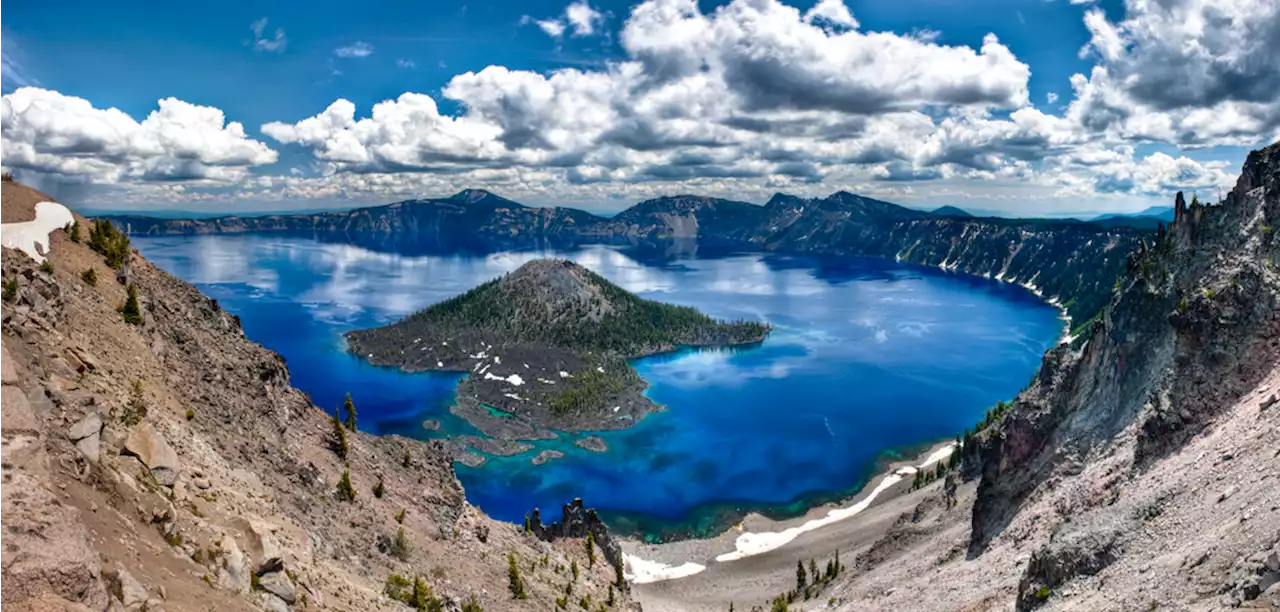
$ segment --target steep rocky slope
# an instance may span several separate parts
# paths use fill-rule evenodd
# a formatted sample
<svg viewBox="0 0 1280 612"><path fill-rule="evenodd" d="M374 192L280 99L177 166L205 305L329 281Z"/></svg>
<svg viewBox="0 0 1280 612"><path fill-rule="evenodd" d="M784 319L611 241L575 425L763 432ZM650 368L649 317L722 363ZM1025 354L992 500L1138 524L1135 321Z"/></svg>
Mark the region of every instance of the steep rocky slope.
<svg viewBox="0 0 1280 612"><path fill-rule="evenodd" d="M410 253L464 249L497 250L596 242L639 245L675 252L697 251L698 246L753 251L797 252L890 258L994 277L1030 286L1060 303L1077 323L1090 319L1107 300L1116 277L1123 271L1125 257L1145 233L1127 228L1107 228L1076 221L1016 220L936 215L845 192L808 199L778 193L763 206L710 197L682 195L644 201L608 219L570 208L529 208L480 190L469 190L442 200L411 200L386 206L323 214L192 220L169 220L119 216L113 220L135 234L181 234L217 232L290 231L326 240L341 239L374 249L387 248Z"/></svg>
<svg viewBox="0 0 1280 612"><path fill-rule="evenodd" d="M1280 144L1250 153L1236 186L1219 205L1187 206L1179 193L1172 227L1127 257L1126 270L1082 345L1050 350L1037 377L1001 419L964 449L965 472L981 475L977 484L960 485L957 504L909 518L857 558L858 571L833 589L842 610L923 609L1217 610L1234 607L1280 609L1280 405L1280 242L1272 228L1280 218ZM928 505L952 481L916 493Z"/></svg>
<svg viewBox="0 0 1280 612"><path fill-rule="evenodd" d="M80 217L81 243L62 230L53 232L49 268L41 269L23 252L4 249L3 356L3 603L6 610L222 610L287 609L398 610L408 606L383 594L393 573L407 578L406 600L420 576L417 604L431 610L433 598L452 611L473 597L486 610L550 610L560 597L576 605L589 596L592 609L628 609L632 604L614 584L615 569L598 557L590 563L582 538L545 542L511 524L493 521L466 502L448 451L440 445L347 431L340 445L328 415L292 386L283 358L246 339L237 319L195 289L130 252L118 271L85 244L91 223ZM514 558L528 598L516 600L509 591L509 554ZM129 325L119 309L128 302L128 287L135 287L141 321ZM6 216L21 207L8 184L3 193ZM342 481L349 480L355 499L343 495Z"/></svg>

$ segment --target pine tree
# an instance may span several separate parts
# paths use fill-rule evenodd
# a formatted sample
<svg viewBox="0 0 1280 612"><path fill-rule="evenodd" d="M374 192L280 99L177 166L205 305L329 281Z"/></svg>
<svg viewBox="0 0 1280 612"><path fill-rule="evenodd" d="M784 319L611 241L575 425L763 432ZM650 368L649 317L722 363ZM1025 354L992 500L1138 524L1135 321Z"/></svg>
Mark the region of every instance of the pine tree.
<svg viewBox="0 0 1280 612"><path fill-rule="evenodd" d="M579 568L576 562L576 559L571 560L571 571L574 581L577 581L579 577Z"/></svg>
<svg viewBox="0 0 1280 612"><path fill-rule="evenodd" d="M821 581L821 577L818 571L817 565L815 560L811 558L809 566L810 574L810 580L811 584L817 584Z"/></svg>
<svg viewBox="0 0 1280 612"><path fill-rule="evenodd" d="M835 574L839 574L842 569L840 564L839 553L838 548L835 552L834 563Z"/></svg>
<svg viewBox="0 0 1280 612"><path fill-rule="evenodd" d="M357 431L357 414L350 393L347 393L343 406L343 408L346 414L345 421L346 428L352 431Z"/></svg>
<svg viewBox="0 0 1280 612"><path fill-rule="evenodd" d="M373 491L375 498L381 499L385 493L385 489L383 480L380 475L379 479L374 488Z"/></svg>
<svg viewBox="0 0 1280 612"><path fill-rule="evenodd" d="M619 590L626 591L626 584L621 555L614 564L615 574L615 585Z"/></svg>
<svg viewBox="0 0 1280 612"><path fill-rule="evenodd" d="M125 304L121 307L120 311L125 322L134 325L140 325L144 322L141 314L135 285L131 284L127 288L127 296Z"/></svg>
<svg viewBox="0 0 1280 612"><path fill-rule="evenodd" d="M796 578L797 590L799 591L805 588L807 581L806 571L802 560L798 560L797 563Z"/></svg>
<svg viewBox="0 0 1280 612"><path fill-rule="evenodd" d="M337 493L340 500L352 502L356 496L356 491L353 486L350 479L350 475L348 470L344 470L343 474L337 486Z"/></svg>
<svg viewBox="0 0 1280 612"><path fill-rule="evenodd" d="M531 528L530 517L529 513L526 513L524 519L524 529L525 533L531 533Z"/></svg>
<svg viewBox="0 0 1280 612"><path fill-rule="evenodd" d="M348 452L348 443L345 430L339 418L338 412L336 409L332 418L333 434L332 447L336 454L342 459L346 459Z"/></svg>
<svg viewBox="0 0 1280 612"><path fill-rule="evenodd" d="M509 580L509 589L514 599L527 599L522 579L519 573L518 563L514 553L507 553L509 568L508 574Z"/></svg>
<svg viewBox="0 0 1280 612"><path fill-rule="evenodd" d="M586 550L588 558L588 564L589 568L593 568L594 564L595 554L594 550L595 546L595 540L592 532L588 532L586 540Z"/></svg>
<svg viewBox="0 0 1280 612"><path fill-rule="evenodd" d="M79 243L81 240L81 235L80 224L78 219L71 224L70 233L69 231L71 242Z"/></svg>

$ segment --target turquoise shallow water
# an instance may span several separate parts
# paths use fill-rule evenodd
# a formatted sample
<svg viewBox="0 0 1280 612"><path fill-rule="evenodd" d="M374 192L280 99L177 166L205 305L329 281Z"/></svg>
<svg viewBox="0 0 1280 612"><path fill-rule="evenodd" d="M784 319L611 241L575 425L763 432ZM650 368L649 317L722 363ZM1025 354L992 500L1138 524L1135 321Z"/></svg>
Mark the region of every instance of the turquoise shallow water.
<svg viewBox="0 0 1280 612"><path fill-rule="evenodd" d="M770 509L778 515L802 511L806 504L851 493L870 475L881 452L949 437L979 419L988 406L1013 396L1031 378L1044 352L1063 330L1056 312L1020 287L887 261L748 255L656 261L602 245L562 251L411 255L277 234L138 238L134 244L157 265L193 283L241 318L249 337L283 354L296 385L329 410L351 392L365 430L425 438L478 432L448 412L458 375L404 373L370 366L343 351L342 331L388 322L513 269L535 256L569 257L644 297L694 306L716 317L766 319L776 330L762 345L748 349L686 351L638 360L635 366L651 384L650 397L669 408L626 430L600 433L612 449L603 455L573 446L576 435L536 443L533 451L513 457L491 457L482 468L457 467L470 500L498 518L519 522L532 507L548 508L553 519L564 501L581 496L617 526L657 536L711 532L750 509ZM528 460L545 448L563 451L566 457L536 467ZM438 433L421 427L428 418L442 422Z"/></svg>

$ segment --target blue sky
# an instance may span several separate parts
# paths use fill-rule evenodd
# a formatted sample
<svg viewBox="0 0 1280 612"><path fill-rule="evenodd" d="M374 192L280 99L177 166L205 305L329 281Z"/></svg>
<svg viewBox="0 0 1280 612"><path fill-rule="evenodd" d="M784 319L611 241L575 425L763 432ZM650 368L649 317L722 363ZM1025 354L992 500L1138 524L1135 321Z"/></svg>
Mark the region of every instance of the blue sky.
<svg viewBox="0 0 1280 612"><path fill-rule="evenodd" d="M952 204L1031 215L1142 208L1168 201L1174 188L1213 194L1227 186L1248 149L1276 137L1280 108L1264 96L1278 70L1256 60L1276 49L1225 42L1209 28L1186 27L1198 18L1228 18L1225 35L1257 36L1255 21L1280 16L1273 2L1180 0L1161 7L1055 0L905 0L894 2L783 2L779 0L599 2L522 2L342 3L25 3L9 7L3 28L6 169L72 203L101 208L229 211L328 208L442 195L463 187L486 187L530 203L613 209L655 195L690 192L760 201L776 190L815 196L846 189L918 206ZM1216 92L1215 71L1263 83L1251 90L1167 96L1150 81L1189 82ZM345 124L318 127L303 123L343 99L355 107ZM370 117L375 103L396 103L394 122ZM160 122L146 119L167 97L176 99ZM698 30L679 44L667 45L681 26ZM223 113L217 126L201 107ZM677 63L695 68L666 74ZM1088 91L1073 90L1073 74Z"/></svg>

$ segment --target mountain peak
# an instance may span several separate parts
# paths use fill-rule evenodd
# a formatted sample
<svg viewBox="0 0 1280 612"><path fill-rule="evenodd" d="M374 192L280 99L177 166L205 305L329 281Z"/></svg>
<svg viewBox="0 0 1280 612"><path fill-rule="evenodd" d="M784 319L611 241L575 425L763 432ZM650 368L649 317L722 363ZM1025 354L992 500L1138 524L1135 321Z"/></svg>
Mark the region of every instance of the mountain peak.
<svg viewBox="0 0 1280 612"><path fill-rule="evenodd" d="M524 206L484 189L468 188L461 191L448 198L449 200L466 204L472 204L483 202L508 207L521 207Z"/></svg>
<svg viewBox="0 0 1280 612"><path fill-rule="evenodd" d="M935 209L930 213L936 216L954 218L966 218L973 217L972 214L958 207L949 205L945 205Z"/></svg>

